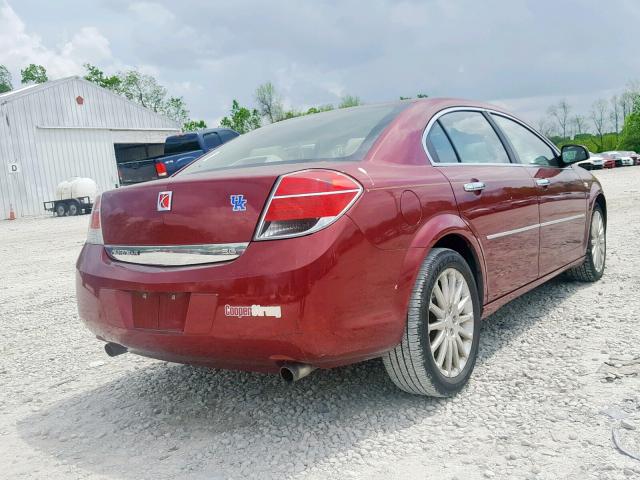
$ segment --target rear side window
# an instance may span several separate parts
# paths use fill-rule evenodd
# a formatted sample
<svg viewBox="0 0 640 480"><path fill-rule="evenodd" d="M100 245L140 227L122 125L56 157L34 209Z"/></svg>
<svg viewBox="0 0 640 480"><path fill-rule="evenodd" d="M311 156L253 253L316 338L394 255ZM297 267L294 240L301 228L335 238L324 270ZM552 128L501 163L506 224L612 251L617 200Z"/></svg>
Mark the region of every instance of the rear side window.
<svg viewBox="0 0 640 480"><path fill-rule="evenodd" d="M387 125L403 110L411 103L373 105L341 109L308 115L267 125L242 135L201 157L179 173L181 175L228 168L252 167L271 164L290 163L309 163L325 160L337 160L354 161L361 160Z"/></svg>
<svg viewBox="0 0 640 480"><path fill-rule="evenodd" d="M223 143L225 143L230 140L238 136L239 135L235 132L230 130L222 130L218 132L220 136Z"/></svg>
<svg viewBox="0 0 640 480"><path fill-rule="evenodd" d="M164 151L165 155L169 155L193 151L201 149L198 140L197 134L187 134L183 135L168 137L165 142L165 147Z"/></svg>
<svg viewBox="0 0 640 480"><path fill-rule="evenodd" d="M446 114L440 117L439 121L451 140L460 159L460 163L478 163L482 164L493 163L509 163L510 161L504 146L496 133L485 117L479 112L461 111Z"/></svg>
<svg viewBox="0 0 640 480"><path fill-rule="evenodd" d="M492 114L492 117L509 141L516 153L520 163L547 166L558 166L558 162L555 154L551 148L543 141L533 133L521 125L503 116Z"/></svg>
<svg viewBox="0 0 640 480"><path fill-rule="evenodd" d="M434 162L441 163L458 163L458 158L451 144L444 131L437 121L431 128L427 137L427 148Z"/></svg>
<svg viewBox="0 0 640 480"><path fill-rule="evenodd" d="M222 142L220 138L216 132L211 132L203 135L203 141L206 148L209 149L214 148L220 145Z"/></svg>

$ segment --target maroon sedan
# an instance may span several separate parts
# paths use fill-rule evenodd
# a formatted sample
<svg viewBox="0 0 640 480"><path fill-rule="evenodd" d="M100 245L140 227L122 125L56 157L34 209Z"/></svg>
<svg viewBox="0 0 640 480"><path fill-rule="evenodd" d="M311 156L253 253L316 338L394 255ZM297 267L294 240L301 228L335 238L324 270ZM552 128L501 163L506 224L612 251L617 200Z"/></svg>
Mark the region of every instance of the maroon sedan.
<svg viewBox="0 0 640 480"><path fill-rule="evenodd" d="M597 281L605 268L606 201L599 183L588 171L571 165L589 157L583 146L566 146L561 151L529 126L498 108L459 100L428 99L329 111L273 124L248 133L211 152L168 179L107 191L95 205L87 241L77 263L77 294L80 317L105 345L109 355L130 352L164 360L223 368L280 373L287 381L295 381L317 368L331 368L381 356L394 384L410 393L443 396L453 395L469 380L477 356L481 320L511 300L565 271L575 280Z"/></svg>

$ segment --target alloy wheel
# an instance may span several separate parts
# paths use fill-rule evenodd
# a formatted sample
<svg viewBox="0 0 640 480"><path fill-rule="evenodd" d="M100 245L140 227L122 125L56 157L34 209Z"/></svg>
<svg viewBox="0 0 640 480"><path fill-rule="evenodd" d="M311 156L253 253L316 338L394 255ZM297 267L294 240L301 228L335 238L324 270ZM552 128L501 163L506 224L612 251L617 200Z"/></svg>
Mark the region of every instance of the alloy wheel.
<svg viewBox="0 0 640 480"><path fill-rule="evenodd" d="M457 270L453 268L447 268L439 276L432 289L429 306L428 334L432 353L435 363L441 374L452 379L462 372L469 358L472 345L474 329L474 320L473 305L469 287L463 275Z"/></svg>
<svg viewBox="0 0 640 480"><path fill-rule="evenodd" d="M605 229L602 215L599 210L595 210L593 214L591 225L591 254L594 266L597 271L601 272L604 266L606 250L606 240Z"/></svg>

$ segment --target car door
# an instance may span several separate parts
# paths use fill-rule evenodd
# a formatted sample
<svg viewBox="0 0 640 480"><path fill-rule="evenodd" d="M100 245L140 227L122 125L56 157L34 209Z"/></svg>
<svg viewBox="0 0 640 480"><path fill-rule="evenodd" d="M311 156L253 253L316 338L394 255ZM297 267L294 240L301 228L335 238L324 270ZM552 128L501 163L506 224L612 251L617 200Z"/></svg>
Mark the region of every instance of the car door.
<svg viewBox="0 0 640 480"><path fill-rule="evenodd" d="M540 248L539 267L540 277L566 265L577 259L583 254L587 213L587 187L574 169L563 165L558 153L549 144L527 127L514 119L493 112L491 116L512 147L519 161L534 180L538 191L540 218Z"/></svg>
<svg viewBox="0 0 640 480"><path fill-rule="evenodd" d="M539 224L538 201L534 181L524 168L512 163L506 148L486 116L481 110L465 110L446 111L431 122L426 137L427 148L433 165L440 169L449 180L462 218L466 221L480 242L484 255L489 302L536 279L538 275Z"/></svg>

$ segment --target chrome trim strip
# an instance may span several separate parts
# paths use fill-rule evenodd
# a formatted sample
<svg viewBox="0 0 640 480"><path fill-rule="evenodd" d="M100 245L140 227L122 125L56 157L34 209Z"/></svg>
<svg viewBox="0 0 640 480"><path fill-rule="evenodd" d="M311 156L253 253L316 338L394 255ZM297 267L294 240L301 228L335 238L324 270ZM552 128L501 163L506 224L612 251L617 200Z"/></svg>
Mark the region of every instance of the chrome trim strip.
<svg viewBox="0 0 640 480"><path fill-rule="evenodd" d="M534 224L516 229L506 231L493 234L487 235L486 239L490 240L524 232L530 230L537 228L542 227L548 226L565 222L579 219L585 217L585 214L579 214L574 216L566 217L541 223Z"/></svg>
<svg viewBox="0 0 640 480"><path fill-rule="evenodd" d="M348 189L350 190L332 191L328 192L306 193L299 194L281 195L273 196L274 199L291 198L301 197L316 196L330 195L360 192L360 189Z"/></svg>
<svg viewBox="0 0 640 480"><path fill-rule="evenodd" d="M493 234L487 235L487 239L490 240L498 238L524 232L530 230L540 227L540 224L534 224L525 227L497 233Z"/></svg>
<svg viewBox="0 0 640 480"><path fill-rule="evenodd" d="M536 136L554 151L556 155L560 155L559 149L547 139L539 133L532 127L521 120L509 114L488 108L468 106L457 106L453 107L447 107L434 114L429 121L423 132L422 139L422 145L428 159L432 166L505 166L532 167L537 166L533 164L513 163L462 163L456 162L442 163L434 162L429 153L426 144L426 138L434 123L442 116L448 113L458 111L466 111L485 112L505 117L519 124ZM547 166L547 168L557 168L562 169L571 167L561 167Z"/></svg>
<svg viewBox="0 0 640 480"><path fill-rule="evenodd" d="M580 214L576 215L555 220L544 222L539 225L542 227L552 225L569 221L578 219L586 217L585 216L585 214Z"/></svg>
<svg viewBox="0 0 640 480"><path fill-rule="evenodd" d="M364 188L358 180L343 172L328 168L309 168L286 173L279 176L274 185L265 204L253 237L253 241L264 241L277 240L305 236L314 233L327 227L335 222L349 210L362 195ZM354 191L358 192L347 206L337 215L330 221L326 223L319 222L316 226L304 232L300 233L285 235L280 235L276 237L261 237L260 235L264 227L266 215L272 200L276 198L275 194L283 179L289 175L306 172L311 172L315 170L329 170L344 176L352 180L360 187ZM342 191L338 193L344 193L347 191ZM282 195L277 198L282 198Z"/></svg>
<svg viewBox="0 0 640 480"><path fill-rule="evenodd" d="M105 245L105 249L110 258L122 262L143 265L169 267L207 264L231 261L243 254L249 243L230 243L228 244L171 245L165 246L139 246Z"/></svg>

